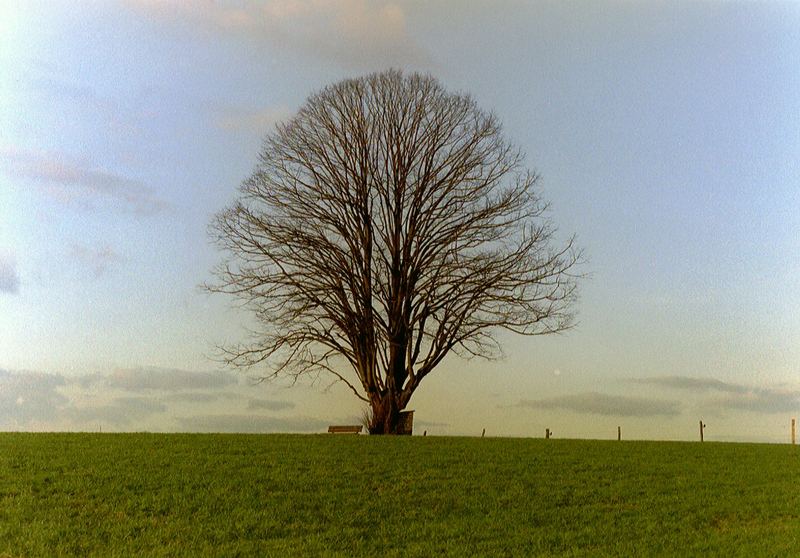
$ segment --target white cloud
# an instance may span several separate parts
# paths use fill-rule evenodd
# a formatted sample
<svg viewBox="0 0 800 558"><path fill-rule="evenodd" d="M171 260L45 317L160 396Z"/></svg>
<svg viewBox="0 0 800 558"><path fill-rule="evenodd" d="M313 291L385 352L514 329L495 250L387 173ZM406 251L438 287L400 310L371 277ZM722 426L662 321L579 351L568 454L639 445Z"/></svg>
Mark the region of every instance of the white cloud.
<svg viewBox="0 0 800 558"><path fill-rule="evenodd" d="M155 0L131 0L127 3L136 11L151 20L250 40L266 41L278 48L286 48L328 62L333 62L348 69L373 70L393 66L429 66L429 57L409 36L404 10L395 2L359 0L271 0L266 2L250 1L232 3L166 2Z"/></svg>

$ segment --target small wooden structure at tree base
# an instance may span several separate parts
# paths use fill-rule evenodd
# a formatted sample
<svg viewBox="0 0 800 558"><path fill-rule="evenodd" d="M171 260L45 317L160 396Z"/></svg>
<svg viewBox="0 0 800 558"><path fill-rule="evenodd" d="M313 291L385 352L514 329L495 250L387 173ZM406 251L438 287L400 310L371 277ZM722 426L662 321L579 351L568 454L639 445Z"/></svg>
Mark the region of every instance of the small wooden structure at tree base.
<svg viewBox="0 0 800 558"><path fill-rule="evenodd" d="M397 429L397 435L412 435L413 427L413 419L414 411L412 410L410 411L403 411L399 413L399 417Z"/></svg>
<svg viewBox="0 0 800 558"><path fill-rule="evenodd" d="M363 429L363 425L353 425L333 426L333 425L328 427L328 433L335 433L333 434L342 433L359 434Z"/></svg>

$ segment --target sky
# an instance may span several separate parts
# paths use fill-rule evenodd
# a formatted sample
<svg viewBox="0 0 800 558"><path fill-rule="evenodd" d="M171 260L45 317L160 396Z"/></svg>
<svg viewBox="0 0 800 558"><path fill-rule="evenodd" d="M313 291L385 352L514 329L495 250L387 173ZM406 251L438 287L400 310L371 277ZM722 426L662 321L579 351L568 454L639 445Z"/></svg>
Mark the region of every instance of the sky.
<svg viewBox="0 0 800 558"><path fill-rule="evenodd" d="M415 434L543 437L546 427L562 438L616 438L618 425L625 439L696 440L701 419L707 441L788 442L791 420L800 410L800 3L644 2L405 2L348 0L49 2L0 0L0 430L322 432L328 424L358 422L364 407L344 386L327 381L257 382L259 371L226 369L216 357L218 346L244 339L251 317L222 295L210 295L200 288L220 258L206 231L211 217L234 199L238 185L253 170L262 138L297 110L311 93L333 82L391 68L430 73L452 92L466 92L503 122L505 136L526 153L526 165L538 172L560 240L575 235L586 256L575 329L561 335L528 337L499 333L505 355L496 361L447 359L414 394Z"/></svg>

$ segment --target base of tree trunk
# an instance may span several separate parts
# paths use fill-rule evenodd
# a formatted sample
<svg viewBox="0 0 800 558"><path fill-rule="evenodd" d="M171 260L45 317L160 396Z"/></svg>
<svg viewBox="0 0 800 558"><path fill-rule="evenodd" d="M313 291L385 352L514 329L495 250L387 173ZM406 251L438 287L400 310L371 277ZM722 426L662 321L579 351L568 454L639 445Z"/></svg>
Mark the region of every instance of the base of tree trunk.
<svg viewBox="0 0 800 558"><path fill-rule="evenodd" d="M392 401L390 397L386 397L385 399L372 401L367 428L371 435L392 435L401 434L398 430L401 425L401 409Z"/></svg>

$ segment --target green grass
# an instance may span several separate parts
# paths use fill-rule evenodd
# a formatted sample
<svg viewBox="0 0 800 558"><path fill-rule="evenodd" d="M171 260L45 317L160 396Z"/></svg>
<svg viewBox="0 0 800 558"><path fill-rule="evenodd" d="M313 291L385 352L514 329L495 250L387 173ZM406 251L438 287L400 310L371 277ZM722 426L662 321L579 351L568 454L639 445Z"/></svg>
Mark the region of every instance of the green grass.
<svg viewBox="0 0 800 558"><path fill-rule="evenodd" d="M384 556L483 555L647 555L800 556L800 448L779 445L460 438L305 435L32 434L0 433L0 557L77 555L118 556L380 555Z"/></svg>

